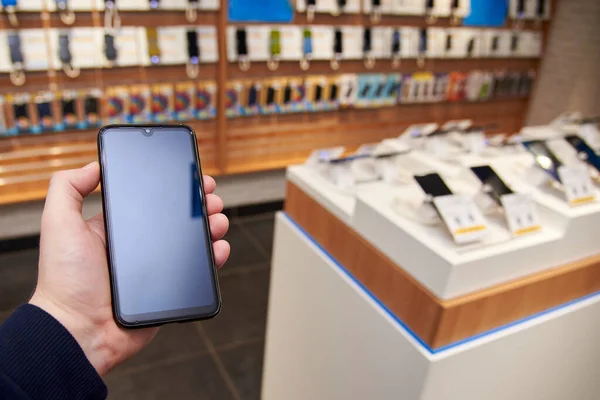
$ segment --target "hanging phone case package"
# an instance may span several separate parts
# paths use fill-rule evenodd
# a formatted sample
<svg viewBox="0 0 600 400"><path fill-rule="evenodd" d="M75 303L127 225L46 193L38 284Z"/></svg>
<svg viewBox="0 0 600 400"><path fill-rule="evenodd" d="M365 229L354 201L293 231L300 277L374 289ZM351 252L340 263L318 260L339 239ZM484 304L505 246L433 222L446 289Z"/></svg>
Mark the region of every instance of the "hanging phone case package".
<svg viewBox="0 0 600 400"><path fill-rule="evenodd" d="M84 121L81 125L81 128L91 128L100 127L102 124L101 114L102 116L101 110L103 94L100 89L91 89L83 92L83 103Z"/></svg>
<svg viewBox="0 0 600 400"><path fill-rule="evenodd" d="M447 98L447 92L448 88L449 78L447 73L436 73L435 76L435 81L433 90L432 101L437 102L445 101Z"/></svg>
<svg viewBox="0 0 600 400"><path fill-rule="evenodd" d="M243 116L247 116L256 115L261 113L261 104L263 88L264 86L262 81L247 80L242 82L242 88L240 92L240 103L241 113Z"/></svg>
<svg viewBox="0 0 600 400"><path fill-rule="evenodd" d="M401 74L391 74L386 76L385 75L386 84L382 94L381 105L386 106L395 105L398 100L398 94L401 88L401 82L402 78Z"/></svg>
<svg viewBox="0 0 600 400"><path fill-rule="evenodd" d="M107 124L124 124L128 122L129 96L128 88L124 86L119 86L115 87L109 87L106 91L106 120Z"/></svg>
<svg viewBox="0 0 600 400"><path fill-rule="evenodd" d="M174 117L174 94L173 87L169 84L152 85L151 98L151 110L152 120L157 123L161 123L171 121Z"/></svg>
<svg viewBox="0 0 600 400"><path fill-rule="evenodd" d="M227 83L225 94L225 108L226 116L230 118L239 116L243 115L241 106L240 102L240 98L242 94L243 86L243 82L235 81L231 81Z"/></svg>
<svg viewBox="0 0 600 400"><path fill-rule="evenodd" d="M53 103L55 98L53 92L40 92L36 94L35 99L36 119L37 123L32 126L32 133L48 133L59 129L59 125L55 123L53 108Z"/></svg>
<svg viewBox="0 0 600 400"><path fill-rule="evenodd" d="M3 96L0 96L0 137L2 136L6 136L8 135L6 127L5 112L5 101Z"/></svg>
<svg viewBox="0 0 600 400"><path fill-rule="evenodd" d="M327 98L326 94L328 79L324 76L308 76L305 82L308 99L309 111L322 111L327 109Z"/></svg>
<svg viewBox="0 0 600 400"><path fill-rule="evenodd" d="M194 114L197 119L204 120L211 119L216 116L216 84L211 81L207 82L199 82L196 87L194 102Z"/></svg>
<svg viewBox="0 0 600 400"><path fill-rule="evenodd" d="M12 135L32 133L32 123L29 103L31 100L31 96L27 93L20 93L16 94L10 94L5 97L7 105L4 110L7 110L7 127L6 132L8 135Z"/></svg>
<svg viewBox="0 0 600 400"><path fill-rule="evenodd" d="M462 72L452 72L449 74L448 97L447 95L448 100L453 101L461 101L465 99L466 95L465 91L466 89L467 78L467 74Z"/></svg>
<svg viewBox="0 0 600 400"><path fill-rule="evenodd" d="M271 79L263 82L263 89L261 92L261 114L275 114L280 113L280 109L282 89L282 83L280 79Z"/></svg>
<svg viewBox="0 0 600 400"><path fill-rule="evenodd" d="M355 107L364 108L369 107L371 103L371 97L373 94L373 87L377 84L378 76L377 74L359 74L357 82L357 95L355 103Z"/></svg>
<svg viewBox="0 0 600 400"><path fill-rule="evenodd" d="M174 87L174 113L176 121L188 121L194 118L194 105L195 89L196 85L195 82L184 82L182 83L176 83Z"/></svg>
<svg viewBox="0 0 600 400"><path fill-rule="evenodd" d="M354 105L356 101L358 90L358 76L355 74L344 74L339 76L337 81L340 92L339 102L341 107L350 107Z"/></svg>
<svg viewBox="0 0 600 400"><path fill-rule="evenodd" d="M79 112L78 114L80 100L78 97L78 92L74 90L66 90L61 92L59 96L60 112L58 130L71 130L80 128L80 123Z"/></svg>
<svg viewBox="0 0 600 400"><path fill-rule="evenodd" d="M306 90L302 78L288 78L283 83L284 89L283 87L282 103L280 107L282 113L286 113L301 112L307 110L306 97Z"/></svg>
<svg viewBox="0 0 600 400"><path fill-rule="evenodd" d="M135 85L130 87L130 94L128 108L128 119L130 123L137 124L152 121L152 116L150 110L150 104L151 94L149 86L145 85Z"/></svg>

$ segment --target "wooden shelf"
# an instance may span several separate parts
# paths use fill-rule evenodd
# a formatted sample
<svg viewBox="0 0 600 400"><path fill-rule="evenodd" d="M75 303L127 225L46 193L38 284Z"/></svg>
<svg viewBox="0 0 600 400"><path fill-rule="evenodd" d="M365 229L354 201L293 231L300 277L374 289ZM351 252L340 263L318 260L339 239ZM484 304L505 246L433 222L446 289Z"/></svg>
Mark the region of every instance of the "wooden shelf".
<svg viewBox="0 0 600 400"><path fill-rule="evenodd" d="M119 11L122 26L138 26L151 27L185 25L210 25L215 26L217 22L218 12L214 11L199 11L197 20L191 23L186 20L185 11L173 11L157 10L155 11ZM93 12L75 12L76 18L73 25L67 25L62 22L58 13L54 12L42 13L19 12L17 15L19 22L19 26L15 29L32 29L45 27L42 15L48 15L48 26L54 28L64 28L102 26L104 15L104 11L97 11ZM3 26L7 28L11 26L3 12L0 18L0 25L3 21Z"/></svg>
<svg viewBox="0 0 600 400"><path fill-rule="evenodd" d="M518 59L512 58L475 58L471 59L427 59L423 67L418 67L416 59L406 59L401 61L401 65L397 69L392 66L391 60L377 60L374 69L367 69L363 60L346 60L341 62L339 70L332 70L329 61L312 61L307 71L301 70L299 61L282 61L276 71L269 70L266 62L253 62L248 71L242 71L236 63L227 63L227 74L230 79L271 78L275 76L288 76L335 75L349 73L406 73L423 72L446 73L455 71L466 72L477 70L486 70L490 71L497 70L526 71L537 68L539 64L539 59L525 58Z"/></svg>

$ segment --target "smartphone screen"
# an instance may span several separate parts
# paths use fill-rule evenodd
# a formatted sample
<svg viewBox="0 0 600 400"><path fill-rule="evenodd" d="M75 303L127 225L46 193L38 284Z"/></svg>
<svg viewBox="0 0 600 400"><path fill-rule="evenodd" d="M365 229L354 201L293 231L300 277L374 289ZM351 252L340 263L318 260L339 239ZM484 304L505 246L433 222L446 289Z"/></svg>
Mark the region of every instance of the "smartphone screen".
<svg viewBox="0 0 600 400"><path fill-rule="evenodd" d="M117 322L127 327L148 325L212 317L220 310L220 299L210 237L195 133L185 126L110 126L99 131L98 142L102 172L102 190L114 311Z"/></svg>
<svg viewBox="0 0 600 400"><path fill-rule="evenodd" d="M550 150L544 142L540 141L529 141L523 143L527 150L535 156L535 160L538 165L545 171L549 174L556 180L560 182L560 178L558 172L558 168L563 165L557 158Z"/></svg>
<svg viewBox="0 0 600 400"><path fill-rule="evenodd" d="M580 155L583 154L587 163L591 165L599 171L600 171L600 156L583 140L579 136L573 135L569 135L564 138Z"/></svg>
<svg viewBox="0 0 600 400"><path fill-rule="evenodd" d="M448 195L452 195L452 192L445 183L441 177L437 173L430 174L421 176L415 176L414 178L425 193L433 197L436 197Z"/></svg>
<svg viewBox="0 0 600 400"><path fill-rule="evenodd" d="M472 167L471 169L484 186L484 191L489 194L492 198L497 204L501 205L501 196L514 193L504 182L490 166L479 166L477 167Z"/></svg>

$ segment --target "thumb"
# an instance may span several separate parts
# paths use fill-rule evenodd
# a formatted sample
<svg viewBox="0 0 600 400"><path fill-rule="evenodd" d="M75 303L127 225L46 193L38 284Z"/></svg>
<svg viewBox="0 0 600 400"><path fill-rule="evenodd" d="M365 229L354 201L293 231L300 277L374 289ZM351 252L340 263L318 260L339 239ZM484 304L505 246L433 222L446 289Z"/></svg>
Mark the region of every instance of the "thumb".
<svg viewBox="0 0 600 400"><path fill-rule="evenodd" d="M63 219L76 214L81 218L83 199L93 191L98 186L100 178L100 171L98 162L94 161L83 168L56 172L51 178L44 208L44 216L53 218Z"/></svg>

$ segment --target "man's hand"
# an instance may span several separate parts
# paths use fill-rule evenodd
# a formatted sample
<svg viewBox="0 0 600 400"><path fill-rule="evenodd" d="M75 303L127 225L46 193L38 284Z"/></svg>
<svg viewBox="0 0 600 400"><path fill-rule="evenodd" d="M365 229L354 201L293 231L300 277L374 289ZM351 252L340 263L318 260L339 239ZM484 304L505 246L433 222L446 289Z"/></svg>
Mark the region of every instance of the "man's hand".
<svg viewBox="0 0 600 400"><path fill-rule="evenodd" d="M41 235L39 269L37 286L30 303L43 309L59 321L75 338L92 364L101 376L106 374L110 369L138 352L151 341L158 331L158 328L134 330L125 330L118 327L113 320L103 218L102 213L86 221L82 216L83 199L98 186L100 174L98 162L93 162L85 167L56 173L51 180L41 222ZM222 214L223 204L220 198L212 193L217 186L213 178L204 175L204 186L215 259L219 268L224 264L230 253L229 243L221 239L228 230L229 222L226 216Z"/></svg>

